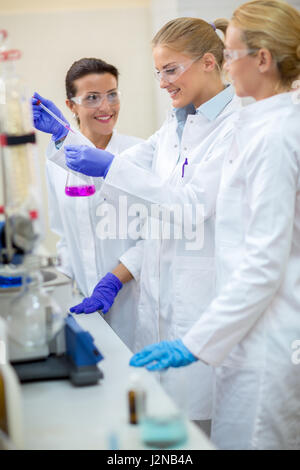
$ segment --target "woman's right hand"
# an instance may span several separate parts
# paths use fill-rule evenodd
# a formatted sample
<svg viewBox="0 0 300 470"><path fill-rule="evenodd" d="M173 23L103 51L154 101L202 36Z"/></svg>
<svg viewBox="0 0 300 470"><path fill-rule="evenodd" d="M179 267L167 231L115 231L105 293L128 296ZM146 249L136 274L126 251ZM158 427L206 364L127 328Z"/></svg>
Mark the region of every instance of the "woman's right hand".
<svg viewBox="0 0 300 470"><path fill-rule="evenodd" d="M35 92L32 98L32 103L33 119L35 128L43 132L52 134L52 139L55 141L59 140L67 135L68 130L43 109L41 107L38 103L38 100L47 107L51 111L68 125L70 125L59 109L55 105L53 102L44 98Z"/></svg>

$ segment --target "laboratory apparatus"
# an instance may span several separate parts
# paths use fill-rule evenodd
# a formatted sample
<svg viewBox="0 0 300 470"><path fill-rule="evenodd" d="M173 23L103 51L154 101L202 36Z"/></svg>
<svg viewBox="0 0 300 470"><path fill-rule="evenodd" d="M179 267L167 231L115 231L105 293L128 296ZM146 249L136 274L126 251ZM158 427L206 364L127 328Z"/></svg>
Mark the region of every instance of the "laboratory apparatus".
<svg viewBox="0 0 300 470"><path fill-rule="evenodd" d="M39 257L35 255L27 255L24 263L25 271L21 292L12 299L9 312L6 318L9 333L11 340L10 345L11 349L10 353L12 357L16 357L17 353L14 348L18 347L27 350L34 348L45 347L49 341L51 341L63 326L63 314L60 308L42 287L43 277L40 270L41 266ZM22 353L20 358L22 359Z"/></svg>
<svg viewBox="0 0 300 470"><path fill-rule="evenodd" d="M78 182L79 178L77 177L69 171L68 174L65 189L65 194L70 197L77 197L92 196L95 192L95 185L91 183L92 184L84 184L80 182Z"/></svg>
<svg viewBox="0 0 300 470"><path fill-rule="evenodd" d="M1 108L0 125L0 156L2 199L0 210L0 314L5 320L8 333L8 356L21 382L52 378L69 378L74 385L84 385L96 383L103 375L97 365L102 358L100 351L96 348L89 333L82 330L74 319L66 314L44 289L41 274L41 259L38 255L38 250L44 235L41 203L42 199L38 163L30 102L26 93L25 84L16 71L15 62L21 58L20 50L11 49L0 52L1 79L4 84L4 104Z"/></svg>
<svg viewBox="0 0 300 470"><path fill-rule="evenodd" d="M2 106L4 106L5 98L5 89L4 82L2 78L1 67L1 61L0 64L0 117L2 113L1 110ZM5 51L6 49L7 51L7 35L8 37L7 31L3 29L4 30L0 30L0 53Z"/></svg>
<svg viewBox="0 0 300 470"><path fill-rule="evenodd" d="M161 403L155 399L150 395L147 401L147 406L141 415L139 420L140 434L141 439L148 447L157 449L180 448L186 441L188 437L186 415L182 408L179 408L177 401L171 400ZM166 380L165 380L164 376L167 372L156 372L152 371L151 373L158 383L163 386L168 396L170 396L164 385ZM181 388L181 383L177 385Z"/></svg>
<svg viewBox="0 0 300 470"><path fill-rule="evenodd" d="M1 128L0 142L1 152L3 196L3 204L0 211L4 215L5 223L5 228L2 227L2 235L5 241L5 249L3 242L1 252L3 264L7 264L17 260L16 256L32 251L42 237L44 225L41 216L41 190L39 184L39 178L38 165L35 145L35 134L33 130L31 112L28 99L26 97L25 84L16 72L15 63L21 56L20 50L7 50L0 53L0 60L2 72L2 80L4 84L4 104L1 108L0 124Z"/></svg>
<svg viewBox="0 0 300 470"><path fill-rule="evenodd" d="M70 170L68 171L66 183L65 188L65 194L70 197L79 197L90 196L95 193L95 186L90 178L90 182L84 182L80 177ZM70 132L75 133L75 131L65 122L61 119L52 111L43 104L41 100L37 100L37 104L46 112L50 115L56 120Z"/></svg>
<svg viewBox="0 0 300 470"><path fill-rule="evenodd" d="M7 40L8 34L6 30L5 29L1 29L0 32L0 52L1 52L6 49Z"/></svg>

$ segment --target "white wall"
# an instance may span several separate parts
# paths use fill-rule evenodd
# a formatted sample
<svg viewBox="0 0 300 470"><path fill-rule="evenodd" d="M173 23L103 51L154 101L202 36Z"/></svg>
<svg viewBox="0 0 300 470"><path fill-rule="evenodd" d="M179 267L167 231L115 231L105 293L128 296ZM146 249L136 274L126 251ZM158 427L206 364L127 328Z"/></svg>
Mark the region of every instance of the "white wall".
<svg viewBox="0 0 300 470"><path fill-rule="evenodd" d="M10 47L19 48L23 55L16 67L27 83L29 96L36 90L42 95L54 101L73 124L72 115L66 107L64 81L66 72L73 62L82 57L96 57L101 58L117 66L120 72L120 88L122 95L121 110L117 128L122 133L148 138L156 128L153 97L153 82L151 50L150 44L152 31L149 11L146 2L125 1L121 2L98 2L101 7L94 9L61 9L61 5L75 3L68 1L54 2L49 11L45 11L45 4L50 2L29 0L27 3L15 1L0 0L6 4L6 12L0 14L0 29L7 29L10 36ZM43 171L44 167L44 152L49 138L38 131L38 148ZM55 252L55 244L58 238L47 229L45 245L51 253ZM44 174L42 170L42 181L45 212L47 218L46 188ZM22 13L15 8L16 4L23 5ZM91 0L79 3L90 5ZM103 7L104 3L112 7ZM40 6L37 11L33 9Z"/></svg>

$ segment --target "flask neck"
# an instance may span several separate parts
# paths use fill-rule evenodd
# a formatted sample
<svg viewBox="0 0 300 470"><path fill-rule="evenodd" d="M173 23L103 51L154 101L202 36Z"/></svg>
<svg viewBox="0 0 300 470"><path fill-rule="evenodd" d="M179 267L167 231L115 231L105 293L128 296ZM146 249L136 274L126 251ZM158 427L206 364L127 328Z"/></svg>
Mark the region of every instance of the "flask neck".
<svg viewBox="0 0 300 470"><path fill-rule="evenodd" d="M42 284L42 278L41 274L37 271L28 271L24 276L23 281L23 285L26 290L36 290L40 288Z"/></svg>
<svg viewBox="0 0 300 470"><path fill-rule="evenodd" d="M39 289L42 285L43 279L42 275L40 271L40 262L38 257L33 255L29 255L25 260L25 272L23 278L23 285L25 290L35 290Z"/></svg>

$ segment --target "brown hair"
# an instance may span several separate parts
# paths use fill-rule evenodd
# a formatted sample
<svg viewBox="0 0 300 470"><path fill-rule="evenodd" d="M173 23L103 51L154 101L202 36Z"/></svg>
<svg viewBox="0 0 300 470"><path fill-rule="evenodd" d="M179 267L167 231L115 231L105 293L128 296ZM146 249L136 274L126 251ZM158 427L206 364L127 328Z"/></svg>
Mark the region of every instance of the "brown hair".
<svg viewBox="0 0 300 470"><path fill-rule="evenodd" d="M270 51L279 71L281 83L283 86L289 89L294 81L300 76L300 13L290 5L283 1L279 0L255 0L246 3L237 8L234 13L231 21L234 25L242 30L242 38L247 45L249 49L256 49L265 48Z"/></svg>
<svg viewBox="0 0 300 470"><path fill-rule="evenodd" d="M89 74L100 74L109 73L115 77L118 83L119 72L116 67L100 59L92 58L83 58L75 62L74 62L68 71L65 80L66 94L68 99L69 99L75 96L77 91L74 82L78 79Z"/></svg>
<svg viewBox="0 0 300 470"><path fill-rule="evenodd" d="M219 67L221 68L223 63L223 55L224 43L214 29L219 29L225 35L228 24L227 19L217 19L212 24L198 18L182 17L170 21L162 27L154 37L152 41L152 47L159 45L165 45L176 51L186 54L195 59L202 57L206 53L212 53L214 56Z"/></svg>

